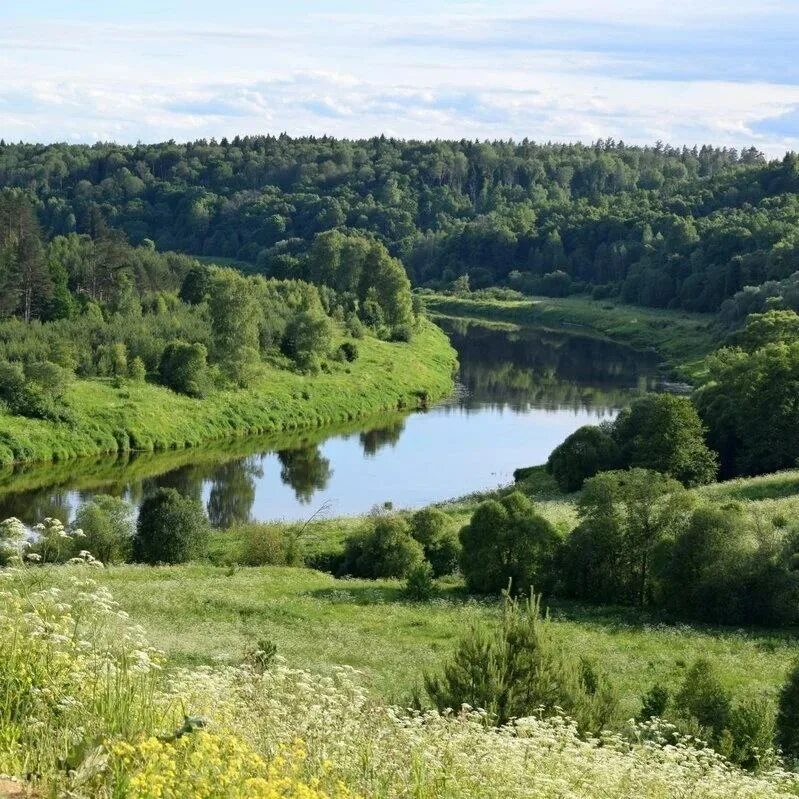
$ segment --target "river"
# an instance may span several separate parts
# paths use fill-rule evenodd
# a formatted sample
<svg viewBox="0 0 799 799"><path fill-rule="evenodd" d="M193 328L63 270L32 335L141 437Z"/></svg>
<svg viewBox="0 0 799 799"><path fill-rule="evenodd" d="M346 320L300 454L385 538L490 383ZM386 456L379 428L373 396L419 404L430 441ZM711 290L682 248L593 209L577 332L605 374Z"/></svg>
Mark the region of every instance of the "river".
<svg viewBox="0 0 799 799"><path fill-rule="evenodd" d="M315 513L331 515L358 514L388 502L396 508L413 508L511 482L514 468L543 463L553 448L578 427L611 418L635 396L660 386L656 357L571 329L558 331L491 327L455 320L441 320L459 354L461 366L454 396L426 411L356 423L347 428L314 432L284 440L247 439L181 452L136 454L18 468L0 477L0 519L15 515L30 524L46 516L57 516L68 522L81 502L100 492L125 497L135 504L158 486L172 486L203 501L213 524L223 527L245 520L304 519Z"/></svg>

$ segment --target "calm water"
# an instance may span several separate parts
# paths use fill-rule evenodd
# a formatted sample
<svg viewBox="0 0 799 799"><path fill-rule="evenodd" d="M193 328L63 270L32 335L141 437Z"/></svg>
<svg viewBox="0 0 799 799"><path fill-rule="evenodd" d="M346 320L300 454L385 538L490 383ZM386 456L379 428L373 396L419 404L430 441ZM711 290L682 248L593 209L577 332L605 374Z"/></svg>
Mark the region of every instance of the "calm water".
<svg viewBox="0 0 799 799"><path fill-rule="evenodd" d="M202 499L214 524L223 526L246 519L303 519L320 510L329 515L361 513L389 501L396 507L415 507L508 483L515 468L544 462L552 449L579 426L613 417L633 396L659 386L655 357L571 331L515 330L511 332L458 322L444 324L459 354L461 366L457 390L451 398L426 412L387 418L283 441L250 439L219 447L149 455L136 455L34 467L0 478L0 519L13 515L31 523L47 515L69 519L81 502L97 493L113 493L137 502L158 486L171 486Z"/></svg>

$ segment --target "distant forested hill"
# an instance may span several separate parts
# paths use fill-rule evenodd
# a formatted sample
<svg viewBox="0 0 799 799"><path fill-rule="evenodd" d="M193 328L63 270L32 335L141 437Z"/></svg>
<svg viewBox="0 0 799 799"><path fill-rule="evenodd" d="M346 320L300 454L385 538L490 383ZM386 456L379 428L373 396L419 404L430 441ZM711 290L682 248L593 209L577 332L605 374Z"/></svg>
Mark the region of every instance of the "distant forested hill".
<svg viewBox="0 0 799 799"><path fill-rule="evenodd" d="M333 229L371 233L401 259L415 285L445 286L467 274L471 289L502 284L525 292L557 295L589 290L597 297L617 296L631 303L711 312L746 286L777 285L799 270L799 159L795 154L769 164L755 149L632 147L608 139L592 146L502 142L404 142L381 137L362 141L261 136L227 140L128 146L101 143L95 146L0 144L0 186L22 188L34 199L46 237L75 232L93 236L106 225L124 232L134 246L150 238L159 249L244 260L276 278L305 276L308 252L316 234Z"/></svg>

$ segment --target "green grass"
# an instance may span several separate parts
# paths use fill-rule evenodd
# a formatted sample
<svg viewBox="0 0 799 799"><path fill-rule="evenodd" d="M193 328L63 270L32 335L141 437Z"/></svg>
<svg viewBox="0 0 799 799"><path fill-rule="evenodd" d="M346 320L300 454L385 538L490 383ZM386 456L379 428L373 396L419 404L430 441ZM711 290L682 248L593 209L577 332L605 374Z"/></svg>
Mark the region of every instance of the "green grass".
<svg viewBox="0 0 799 799"><path fill-rule="evenodd" d="M424 397L434 400L450 392L456 357L443 332L426 321L410 343L387 343L368 336L358 342L359 358L353 363L330 362L330 371L308 376L266 365L255 385L247 390L218 391L201 400L189 398L152 384L127 384L117 389L109 380L77 380L69 390L67 401L75 416L75 424L56 423L0 413L0 464L37 461L66 460L77 457L138 450L149 451L177 449L235 437L284 433L338 424L376 414L418 407Z"/></svg>
<svg viewBox="0 0 799 799"><path fill-rule="evenodd" d="M246 648L262 637L272 640L290 665L326 674L336 665L349 665L363 672L368 685L380 697L393 702L407 702L425 669L435 669L471 623L496 619L498 603L466 599L458 586L449 586L432 605L404 601L400 584L394 581L338 580L327 574L299 568L261 567L231 570L206 564L169 567L124 566L105 569L97 578L108 585L134 622L142 624L154 645L165 652L171 664L187 666L239 662ZM625 714L637 712L640 694L655 681L678 684L688 664L701 655L713 658L726 684L739 695L774 694L796 652L791 632L746 632L648 624L632 611L559 605L553 609L557 635L564 648L576 655L585 655L602 664L621 693ZM63 570L51 569L43 573L48 581L66 580Z"/></svg>
<svg viewBox="0 0 799 799"><path fill-rule="evenodd" d="M721 344L721 334L712 315L662 310L619 304L607 300L597 301L584 297L548 298L534 298L527 300L491 300L426 293L421 296L431 314L528 325L563 327L579 327L584 331L608 338L641 350L654 350L665 360L676 377L692 381L701 376L703 357Z"/></svg>
<svg viewBox="0 0 799 799"><path fill-rule="evenodd" d="M337 665L349 665L363 672L367 683L379 697L392 702L406 703L425 670L435 669L471 624L497 618L498 601L469 599L458 579L443 581L439 597L429 605L406 601L400 581L340 579L312 569L265 566L248 568L219 565L235 558L236 530L214 533L212 557L216 563L168 567L118 566L98 572L98 579L109 586L135 622L142 624L155 645L166 652L170 664L186 666L238 662L249 645L264 637L273 641L290 665L325 674ZM624 714L631 716L639 709L639 696L655 682L676 686L696 657L709 656L718 667L723 682L740 697L766 695L773 698L797 652L795 629L763 630L663 624L657 617L628 608L590 607L559 601L550 608L559 640L568 651L600 662L620 692ZM791 517L799 510L799 470L702 487L696 493L707 498L743 501L766 519L779 514ZM518 488L535 498L540 511L565 532L575 524L577 494L563 495L540 466L517 485L440 504L455 527L465 522L481 499ZM346 537L364 522L359 516L311 522L304 533L307 552L315 556L340 550ZM42 570L45 583L67 579L64 569Z"/></svg>

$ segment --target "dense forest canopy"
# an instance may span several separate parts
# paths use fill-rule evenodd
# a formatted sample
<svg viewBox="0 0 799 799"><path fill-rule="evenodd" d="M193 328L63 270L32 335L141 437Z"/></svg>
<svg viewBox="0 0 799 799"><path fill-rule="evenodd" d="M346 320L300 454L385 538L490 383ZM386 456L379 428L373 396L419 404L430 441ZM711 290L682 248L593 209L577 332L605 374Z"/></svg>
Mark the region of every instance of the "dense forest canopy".
<svg viewBox="0 0 799 799"><path fill-rule="evenodd" d="M787 279L799 268L799 159L794 154L769 164L755 149L633 147L609 139L590 145L537 144L533 142L401 141L383 137L354 141L281 135L147 145L44 145L0 143L0 185L23 189L34 201L47 238L75 233L95 237L106 226L122 232L135 246L151 239L158 248L247 261L265 274L284 277L304 276L317 234L333 231L367 234L402 261L414 285L442 286L466 275L472 288L505 284L525 292L560 294L584 290L651 306L713 311L746 287Z"/></svg>

